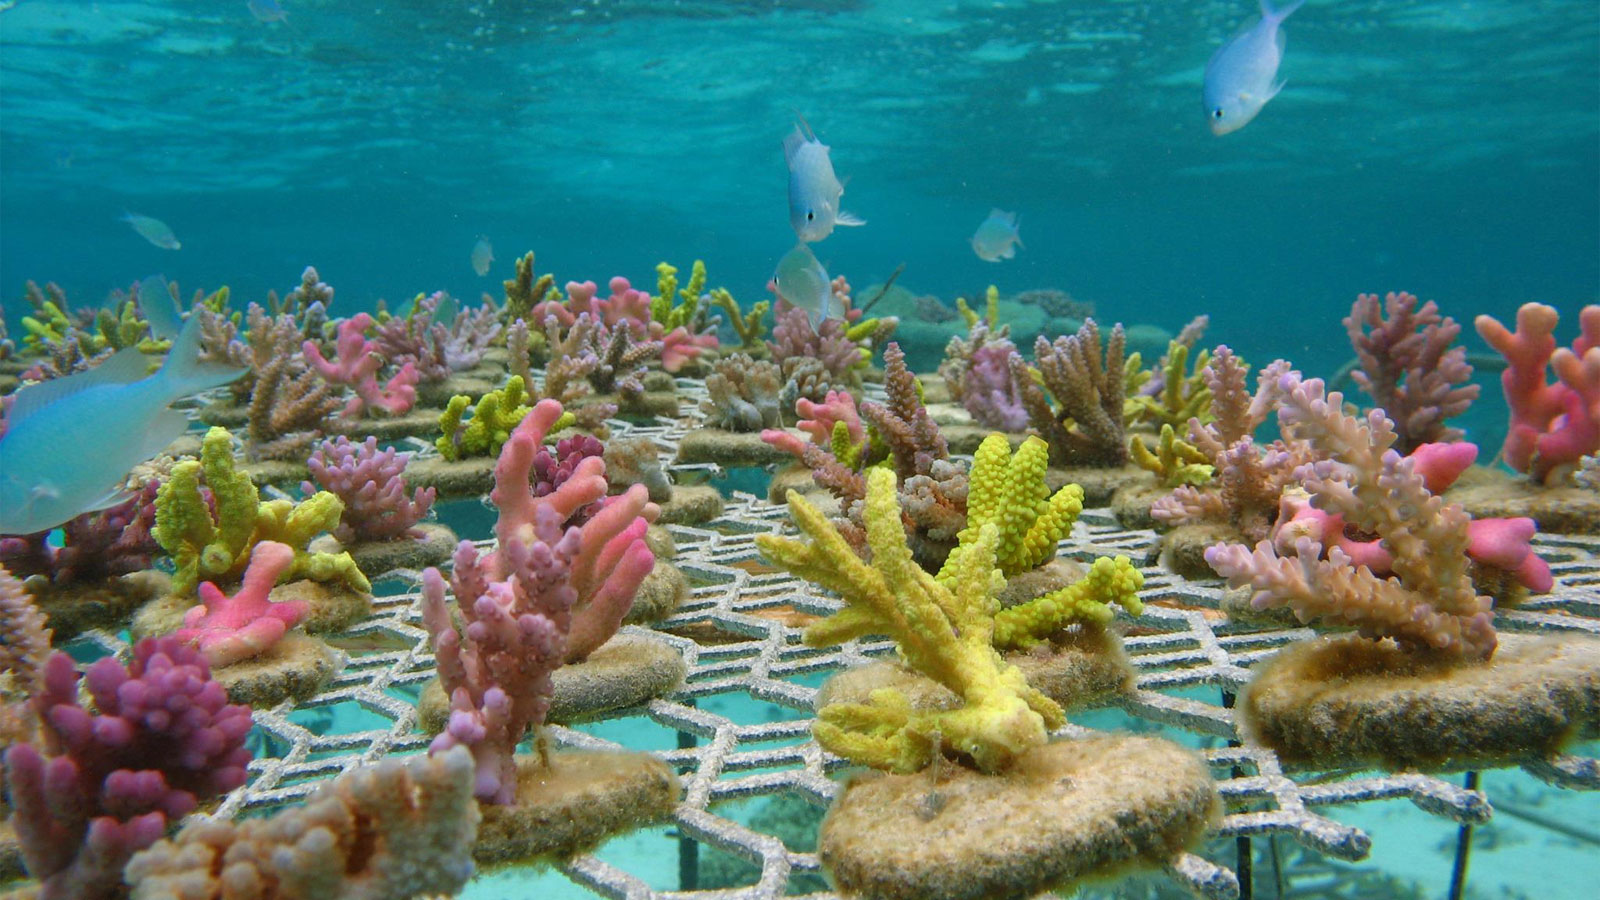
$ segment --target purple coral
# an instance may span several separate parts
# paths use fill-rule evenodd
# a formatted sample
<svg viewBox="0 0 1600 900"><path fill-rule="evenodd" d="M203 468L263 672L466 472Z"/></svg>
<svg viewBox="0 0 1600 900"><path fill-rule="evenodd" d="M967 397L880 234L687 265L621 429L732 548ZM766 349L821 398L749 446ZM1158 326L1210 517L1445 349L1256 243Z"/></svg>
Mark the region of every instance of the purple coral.
<svg viewBox="0 0 1600 900"><path fill-rule="evenodd" d="M859 387L859 370L864 363L860 346L848 338L846 321L836 318L827 319L814 328L805 310L780 300L772 333L773 340L767 343L772 360L781 367L786 377L793 377L795 367L803 360L814 360L825 369L831 386L835 388Z"/></svg>
<svg viewBox="0 0 1600 900"><path fill-rule="evenodd" d="M574 435L559 440L553 450L542 445L535 455L532 464L532 492L534 497L544 497L553 493L568 481L576 472L584 459L592 457L604 457L606 447L597 439L588 435ZM587 521L599 510L601 502L596 500L578 508L566 521L564 525L580 525Z"/></svg>
<svg viewBox="0 0 1600 900"><path fill-rule="evenodd" d="M346 545L360 542L383 541L420 535L414 526L429 514L436 495L433 487L417 489L411 497L407 497L403 473L411 457L410 453L398 453L392 448L378 450L376 438L368 436L362 444L352 443L347 437L340 436L320 444L307 461L307 466L317 483L303 481L302 490L308 497L320 489L332 492L343 501L344 510L333 536Z"/></svg>
<svg viewBox="0 0 1600 900"><path fill-rule="evenodd" d="M160 484L151 479L132 497L110 508L81 515L62 525L63 537L60 547L49 544L47 531L32 535L0 538L0 562L19 577L44 576L56 587L95 582L150 568L159 549L151 534L156 514L155 500Z"/></svg>
<svg viewBox="0 0 1600 900"><path fill-rule="evenodd" d="M1432 300L1419 307L1417 296L1404 292L1389 292L1382 300L1375 294L1360 294L1343 321L1360 365L1352 374L1353 379L1394 422L1398 438L1396 449L1405 455L1425 443L1461 440L1464 431L1444 425L1446 420L1465 411L1479 394L1480 387L1469 383L1473 369L1467 362L1465 348L1451 346L1462 329L1451 317L1441 317Z"/></svg>
<svg viewBox="0 0 1600 900"><path fill-rule="evenodd" d="M419 377L414 364L407 362L383 385L378 384L377 374L385 365L386 359L376 344L365 337L365 333L374 323L369 313L360 313L340 323L337 329L335 360L327 360L315 342L308 340L302 343L302 350L308 363L328 381L346 386L354 392L342 414L347 419L358 419L370 407L392 415L399 415L409 411L416 399L415 387Z"/></svg>
<svg viewBox="0 0 1600 900"><path fill-rule="evenodd" d="M129 667L109 657L89 666L86 679L95 714L78 705L78 676L70 656L56 651L46 662L42 689L33 701L45 733L45 750L26 743L12 746L5 759L14 815L12 820L30 873L41 880L41 900L112 897L119 894L122 868L133 853L154 843L172 822L192 812L204 800L244 784L250 753L243 744L252 722L249 707L227 704L223 687L212 680L204 656L173 637L147 639L135 646Z"/></svg>
<svg viewBox="0 0 1600 900"><path fill-rule="evenodd" d="M472 368L479 364L489 344L502 330L495 310L485 305L472 310L461 309L448 321L441 321L438 308L450 299L445 292L439 291L417 299L410 314L391 317L377 326L372 342L378 352L391 363L397 365L412 364L421 382L434 383L448 379L454 372Z"/></svg>

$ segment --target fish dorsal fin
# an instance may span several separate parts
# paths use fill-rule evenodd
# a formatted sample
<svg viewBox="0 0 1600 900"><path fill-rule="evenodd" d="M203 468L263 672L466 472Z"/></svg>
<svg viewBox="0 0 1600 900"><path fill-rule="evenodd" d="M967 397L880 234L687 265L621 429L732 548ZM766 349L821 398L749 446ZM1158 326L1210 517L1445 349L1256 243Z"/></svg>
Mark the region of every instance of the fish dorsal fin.
<svg viewBox="0 0 1600 900"><path fill-rule="evenodd" d="M783 140L783 145L786 162L792 168L795 157L801 147L807 142L805 137L797 125Z"/></svg>
<svg viewBox="0 0 1600 900"><path fill-rule="evenodd" d="M119 351L95 368L68 376L54 379L20 389L8 417L11 428L46 406L87 390L106 385L129 384L142 379L148 374L148 359L136 349L130 347Z"/></svg>
<svg viewBox="0 0 1600 900"><path fill-rule="evenodd" d="M138 306L146 319L155 338L161 340L170 340L178 335L182 326L182 319L175 306L165 276L158 274L147 277L139 283L137 291Z"/></svg>

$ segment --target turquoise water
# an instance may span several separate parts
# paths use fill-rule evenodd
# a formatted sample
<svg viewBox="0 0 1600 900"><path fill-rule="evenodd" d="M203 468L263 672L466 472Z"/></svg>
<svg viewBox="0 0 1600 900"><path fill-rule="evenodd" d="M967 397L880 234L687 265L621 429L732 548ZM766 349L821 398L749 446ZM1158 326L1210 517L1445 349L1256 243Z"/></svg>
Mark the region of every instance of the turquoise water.
<svg viewBox="0 0 1600 900"><path fill-rule="evenodd" d="M1242 132L1214 138L1199 102L1205 60L1255 9L1251 2L1078 2L922 0L518 3L486 0L284 0L285 22L259 23L244 2L21 0L0 11L0 297L15 328L24 280L55 281L84 304L159 270L188 290L228 284L241 301L292 288L310 263L337 289L336 316L441 288L466 299L499 292L512 258L531 248L560 281L624 276L650 286L656 261L705 259L712 278L749 306L794 238L787 219L781 139L800 112L832 148L848 208L869 221L815 245L828 269L864 289L906 265L898 284L951 302L995 282L1005 293L1051 286L1095 304L1100 318L1176 329L1199 312L1213 316L1207 343L1229 342L1251 359L1280 355L1325 374L1349 355L1340 321L1358 291L1412 290L1463 322L1482 312L1507 320L1528 299L1559 307L1568 337L1577 308L1600 298L1600 7L1591 0L1314 0L1287 22L1286 89ZM1596 876L1594 846L1508 815L1473 869L1478 896L1580 897ZM1403 801L1340 814L1378 836L1367 870L1442 891L1454 829ZM983 263L965 243L991 206L1021 212L1024 248L1011 262ZM659 829L611 843L601 857L660 859L658 888L675 888L676 839ZM1533 805L1594 831L1594 801L1517 782ZM176 252L153 247L117 219L126 210L165 220L184 243ZM1503 407L1489 389L1471 417L1472 435L1497 446ZM468 254L480 233L492 239L498 259L486 277L473 273ZM517 874L475 883L474 897L515 896ZM1575 876L1552 886L1518 880L1531 867ZM740 720L769 712L751 700L718 712ZM550 875L547 897L579 889ZM758 817L767 801L751 802L733 818Z"/></svg>

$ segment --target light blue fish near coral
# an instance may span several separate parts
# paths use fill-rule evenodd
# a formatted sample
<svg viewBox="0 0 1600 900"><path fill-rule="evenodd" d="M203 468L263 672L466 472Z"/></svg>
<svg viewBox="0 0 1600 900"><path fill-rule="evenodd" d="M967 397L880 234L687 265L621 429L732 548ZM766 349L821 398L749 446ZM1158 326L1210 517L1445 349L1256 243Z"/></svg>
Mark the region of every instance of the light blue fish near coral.
<svg viewBox="0 0 1600 900"><path fill-rule="evenodd" d="M1014 258L1016 247L1023 247L1018 228L1018 215L994 208L980 225L970 241L975 252L980 259L991 262Z"/></svg>
<svg viewBox="0 0 1600 900"><path fill-rule="evenodd" d="M1305 0L1298 0L1281 9L1274 8L1268 0L1260 0L1261 19L1236 35L1213 54L1206 68L1203 92L1205 108L1213 133L1220 136L1238 130L1251 121L1285 84L1276 78L1287 38L1280 24L1301 6Z"/></svg>
<svg viewBox="0 0 1600 900"><path fill-rule="evenodd" d="M818 141L802 118L783 143L789 173L788 190L791 224L800 240L804 242L820 241L830 235L836 226L862 226L866 222L838 208L844 186L835 175L829 155L830 148Z"/></svg>
<svg viewBox="0 0 1600 900"><path fill-rule="evenodd" d="M31 534L56 527L83 513L108 507L123 499L121 484L134 466L157 455L187 429L187 417L169 407L176 399L233 381L248 370L199 360L200 316L191 317L180 333L163 367L148 377L146 357L133 347L121 350L94 369L19 389L7 419L7 429L0 441L0 534Z"/></svg>
<svg viewBox="0 0 1600 900"><path fill-rule="evenodd" d="M247 5L251 14L258 22L265 23L281 22L287 20L287 11L275 0L248 0Z"/></svg>
<svg viewBox="0 0 1600 900"><path fill-rule="evenodd" d="M181 249L181 245L170 227L160 220L150 217L125 211L120 220L130 224L133 230L152 244L163 249L176 250Z"/></svg>
<svg viewBox="0 0 1600 900"><path fill-rule="evenodd" d="M140 282L137 289L137 298L139 310L149 324L153 336L159 340L167 340L175 338L180 334L183 320L176 308L167 282L163 275L151 275Z"/></svg>
<svg viewBox="0 0 1600 900"><path fill-rule="evenodd" d="M806 311L813 327L819 327L826 318L842 318L846 312L842 299L834 294L828 273L807 245L802 242L786 254L779 262L773 279L778 295L784 300Z"/></svg>
<svg viewBox="0 0 1600 900"><path fill-rule="evenodd" d="M471 251L470 260L473 271L480 277L487 275L494 258L492 246L487 236L480 235Z"/></svg>

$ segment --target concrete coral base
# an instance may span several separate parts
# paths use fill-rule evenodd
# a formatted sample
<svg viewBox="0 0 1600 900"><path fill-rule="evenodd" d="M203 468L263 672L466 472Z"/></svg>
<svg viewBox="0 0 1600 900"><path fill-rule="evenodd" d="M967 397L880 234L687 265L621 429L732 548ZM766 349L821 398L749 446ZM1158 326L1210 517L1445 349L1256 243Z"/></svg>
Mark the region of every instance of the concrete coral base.
<svg viewBox="0 0 1600 900"><path fill-rule="evenodd" d="M717 489L710 485L680 485L673 486L671 499L661 505L661 512L657 522L664 525L670 524L697 525L710 521L722 513L724 501Z"/></svg>
<svg viewBox="0 0 1600 900"><path fill-rule="evenodd" d="M153 598L165 595L170 589L170 577L164 572L149 570L129 574L99 582L74 584L57 587L41 576L24 580L24 585L45 617L54 642L61 643L87 630L101 628L116 630L138 609Z"/></svg>
<svg viewBox="0 0 1600 900"><path fill-rule="evenodd" d="M655 622L670 616L687 597L689 590L686 576L674 565L659 555L650 573L644 578L635 594L633 604L624 620L624 624L646 624Z"/></svg>
<svg viewBox="0 0 1600 900"><path fill-rule="evenodd" d="M552 754L548 769L534 757L517 756L519 780L516 804L505 806L484 804L473 858L481 866L488 867L536 859L560 859L595 846L610 835L668 818L678 799L680 788L674 772L662 761L646 754L624 753L573 752Z"/></svg>
<svg viewBox="0 0 1600 900"><path fill-rule="evenodd" d="M414 457L406 466L405 479L409 488L434 487L440 500L475 498L493 489L493 474L497 459L496 455L452 460L434 456Z"/></svg>
<svg viewBox="0 0 1600 900"><path fill-rule="evenodd" d="M815 483L810 469L798 463L792 463L777 471L770 480L768 488L768 502L785 505L787 492L793 490L814 500L813 495L822 494L826 496L826 492Z"/></svg>
<svg viewBox="0 0 1600 900"><path fill-rule="evenodd" d="M1547 757L1576 735L1594 734L1600 726L1600 639L1578 635L1532 636L1501 633L1498 650L1487 663L1462 663L1405 653L1392 643L1371 641L1352 635L1322 638L1288 647L1260 668L1237 702L1246 739L1273 748L1285 763L1317 768L1377 765L1395 769L1416 767L1431 770L1488 767Z"/></svg>
<svg viewBox="0 0 1600 900"><path fill-rule="evenodd" d="M1066 467L1052 467L1047 470L1046 481L1048 487L1052 492L1069 483L1078 484L1084 491L1084 508L1106 506L1115 492L1126 485L1142 483L1151 478L1150 473L1132 464L1115 468L1107 468L1080 466Z"/></svg>
<svg viewBox="0 0 1600 900"><path fill-rule="evenodd" d="M557 724L580 722L611 710L635 706L676 689L687 675L687 667L677 649L663 641L625 633L614 637L582 662L563 666L551 674L554 691L547 721ZM436 676L426 684L418 702L419 726L424 732L435 734L443 730L449 718L449 700Z"/></svg>
<svg viewBox="0 0 1600 900"><path fill-rule="evenodd" d="M841 793L820 829L819 856L843 896L888 900L1017 900L1088 877L1101 877L1137 863L1163 863L1199 837L1219 813L1220 801L1206 764L1197 754L1162 739L1126 736L1107 736L1048 744L1027 753L1005 774L987 775L952 767L906 776L871 773L854 777Z"/></svg>
<svg viewBox="0 0 1600 900"><path fill-rule="evenodd" d="M1160 560L1171 571L1185 578L1194 579L1211 579L1220 577L1204 558L1204 551L1218 542L1250 544L1237 529L1226 523L1203 522L1181 525L1162 537Z"/></svg>
<svg viewBox="0 0 1600 900"><path fill-rule="evenodd" d="M371 596L351 589L341 583L326 584L305 579L276 586L268 596L274 603L297 599L307 602L310 611L302 625L305 631L313 634L332 633L346 630L371 614ZM146 604L135 613L130 624L130 632L133 640L170 633L182 626L185 613L199 601L195 598L167 594ZM223 587L230 594L238 589L238 583Z"/></svg>
<svg viewBox="0 0 1600 900"><path fill-rule="evenodd" d="M1155 501L1171 493L1172 489L1156 483L1154 475L1149 475L1146 483L1128 483L1116 490L1110 500L1110 507L1119 524L1128 529L1154 529L1158 524L1150 512Z"/></svg>
<svg viewBox="0 0 1600 900"><path fill-rule="evenodd" d="M713 463L731 468L763 466L791 461L793 456L762 441L759 432L742 433L713 428L702 428L691 431L680 440L678 447L677 462L682 464Z"/></svg>
<svg viewBox="0 0 1600 900"><path fill-rule="evenodd" d="M1028 651L1005 654L1005 660L1021 669L1029 684L1069 710L1096 706L1131 689L1136 675L1117 635L1103 628L1081 628L1065 633L1057 642ZM832 703L865 703L873 690L889 687L900 692L916 710L954 709L963 705L960 696L938 682L893 662L877 662L839 672L827 680L819 690L816 700L817 709Z"/></svg>
<svg viewBox="0 0 1600 900"><path fill-rule="evenodd" d="M21 847L9 818L0 822L0 884L24 878L27 874L21 851Z"/></svg>
<svg viewBox="0 0 1600 900"><path fill-rule="evenodd" d="M447 526L434 522L423 522L414 527L422 534L418 537L403 537L385 541L356 542L341 548L348 552L362 573L371 580L396 569L421 569L442 564L451 557L459 541L456 533ZM323 538L312 543L310 550L325 549L319 545Z"/></svg>
<svg viewBox="0 0 1600 900"><path fill-rule="evenodd" d="M317 693L344 664L345 656L321 640L294 629L260 656L213 669L213 679L222 684L232 702L263 708L271 707L286 699L305 700Z"/></svg>
<svg viewBox="0 0 1600 900"><path fill-rule="evenodd" d="M1571 485L1547 487L1525 477L1474 465L1444 495L1448 502L1460 504L1475 519L1490 517L1528 517L1534 519L1540 532L1575 533L1589 534L1600 533L1600 492Z"/></svg>
<svg viewBox="0 0 1600 900"><path fill-rule="evenodd" d="M442 402L425 404L428 408L415 408L401 416L370 417L347 421L336 416L332 421L330 432L345 435L359 442L369 435L383 442L397 441L407 437L433 438L438 436L440 429L439 419L442 408L449 401L447 396ZM474 398L482 393L473 393Z"/></svg>

